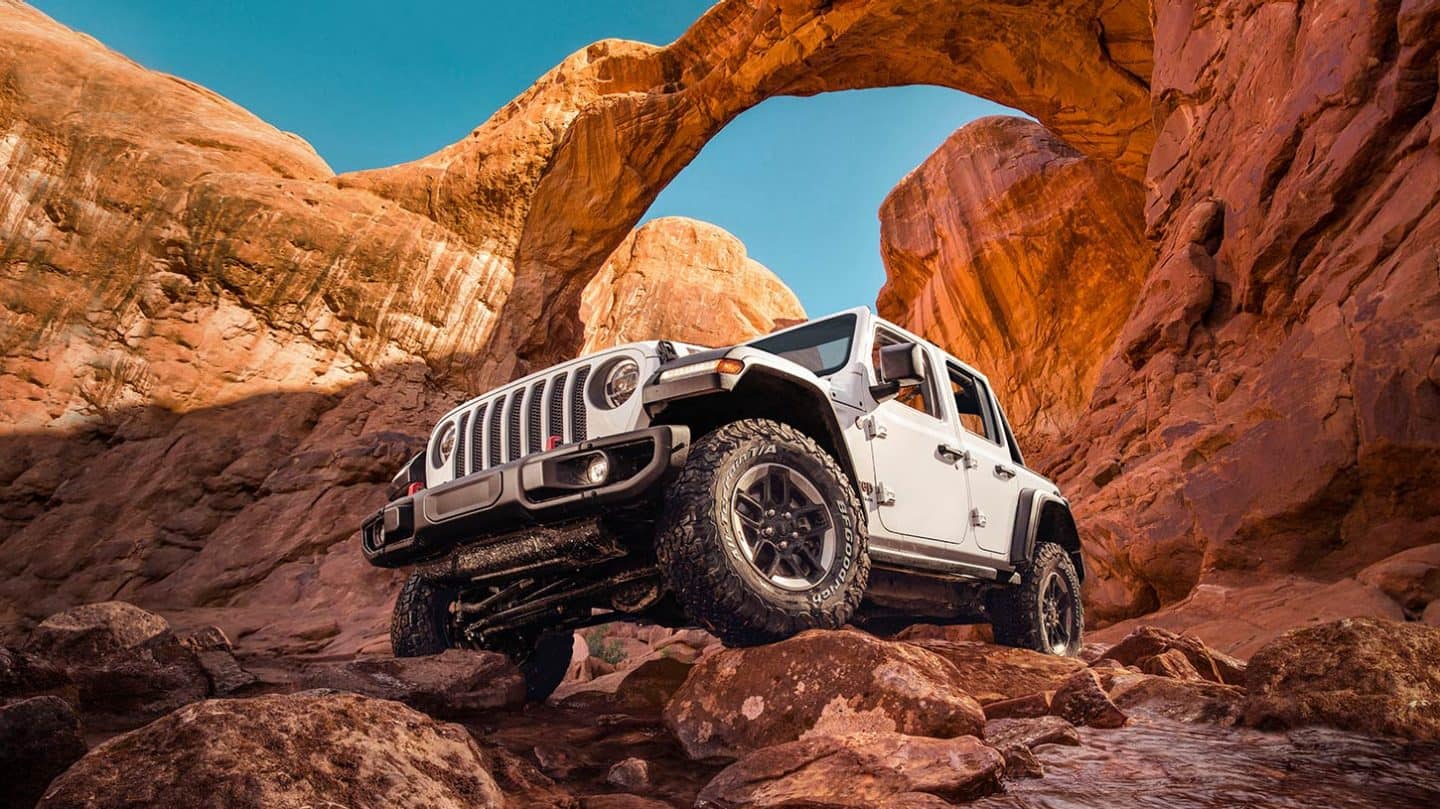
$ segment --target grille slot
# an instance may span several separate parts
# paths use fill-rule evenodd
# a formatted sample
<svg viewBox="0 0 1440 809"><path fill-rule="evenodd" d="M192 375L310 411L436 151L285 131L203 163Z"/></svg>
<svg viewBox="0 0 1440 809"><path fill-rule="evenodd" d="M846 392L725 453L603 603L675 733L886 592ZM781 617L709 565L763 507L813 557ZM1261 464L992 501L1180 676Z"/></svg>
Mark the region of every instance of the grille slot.
<svg viewBox="0 0 1440 809"><path fill-rule="evenodd" d="M527 455L543 450L542 423L542 396L546 383L544 379L536 382L530 387L527 399L527 421L525 435L525 451Z"/></svg>
<svg viewBox="0 0 1440 809"><path fill-rule="evenodd" d="M488 407L487 403L481 403L474 412L470 442L470 473L483 469L486 465L483 445L485 436L485 415Z"/></svg>
<svg viewBox="0 0 1440 809"><path fill-rule="evenodd" d="M573 387L571 391L572 442L584 441L588 437L587 430L587 410L585 404L585 386L591 371L590 366L583 366L575 374Z"/></svg>
<svg viewBox="0 0 1440 809"><path fill-rule="evenodd" d="M504 400L495 400L490 405L487 426L487 455L489 468L501 464L501 423Z"/></svg>
<svg viewBox="0 0 1440 809"><path fill-rule="evenodd" d="M466 472L465 466L467 457L466 449L467 429L470 414L466 413L461 415L456 433L456 444L454 448L453 471L453 477L457 479L464 476Z"/></svg>
<svg viewBox="0 0 1440 809"><path fill-rule="evenodd" d="M548 424L547 435L557 435L561 437L561 443L566 443L567 439L564 427L564 389L569 373L555 376L551 379L547 395Z"/></svg>
<svg viewBox="0 0 1440 809"><path fill-rule="evenodd" d="M508 402L508 417L506 445L506 462L518 459L521 453L521 446L520 439L522 414L521 409L524 389L514 391L510 396Z"/></svg>

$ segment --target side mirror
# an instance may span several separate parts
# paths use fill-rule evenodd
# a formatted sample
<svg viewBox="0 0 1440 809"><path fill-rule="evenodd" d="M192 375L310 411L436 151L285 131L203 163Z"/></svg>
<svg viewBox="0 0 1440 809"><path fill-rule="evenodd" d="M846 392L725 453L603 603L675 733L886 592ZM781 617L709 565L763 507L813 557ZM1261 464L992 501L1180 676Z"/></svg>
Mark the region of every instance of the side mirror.
<svg viewBox="0 0 1440 809"><path fill-rule="evenodd" d="M879 354L879 364L877 371L880 378L879 384L871 388L871 393L878 402L894 396L904 387L921 384L925 381L924 348L916 343L907 342L881 347Z"/></svg>

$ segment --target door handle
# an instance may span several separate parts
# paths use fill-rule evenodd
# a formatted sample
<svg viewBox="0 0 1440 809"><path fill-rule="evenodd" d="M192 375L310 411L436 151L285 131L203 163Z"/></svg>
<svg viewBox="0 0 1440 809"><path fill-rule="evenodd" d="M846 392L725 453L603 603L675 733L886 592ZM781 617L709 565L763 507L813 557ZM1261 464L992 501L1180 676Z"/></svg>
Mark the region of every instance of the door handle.
<svg viewBox="0 0 1440 809"><path fill-rule="evenodd" d="M953 463L957 460L962 461L964 468L969 469L973 468L978 465L969 451L954 447L946 443L939 443L937 450L948 462Z"/></svg>
<svg viewBox="0 0 1440 809"><path fill-rule="evenodd" d="M1016 474L1015 470L1002 464L995 464L994 471L996 475L1006 480L1013 478Z"/></svg>

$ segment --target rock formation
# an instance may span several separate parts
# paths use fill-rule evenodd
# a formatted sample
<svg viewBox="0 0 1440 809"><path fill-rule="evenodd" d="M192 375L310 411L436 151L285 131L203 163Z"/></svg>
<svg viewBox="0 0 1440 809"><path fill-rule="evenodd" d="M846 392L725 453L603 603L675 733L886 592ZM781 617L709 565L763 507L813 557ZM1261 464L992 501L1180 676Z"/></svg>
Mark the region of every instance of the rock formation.
<svg viewBox="0 0 1440 809"><path fill-rule="evenodd" d="M1440 749L1403 740L1431 738L1437 684L1429 666L1437 631L1397 622L1343 621L1291 632L1254 657L1245 686L1200 680L1191 659L1235 677L1241 665L1194 639L1147 626L1052 677L1012 677L1014 698L977 707L965 684L999 682L1019 670L1013 649L975 642L946 658L910 642L875 639L857 632L810 633L768 646L710 652L695 664L667 657L645 661L628 674L645 680L646 698L565 703L561 709L520 705L514 668L484 652L456 652L420 659L311 660L265 653L249 653L239 663L255 674L242 693L217 701L179 681L114 675L120 659L139 660L160 642L199 655L224 647L223 635L213 628L176 637L161 618L126 603L83 605L49 619L26 650L0 649L0 760L25 776L9 805L28 807L44 791L42 806L298 806L327 801L364 806L394 803L401 783L407 799L431 804L610 807L783 805L945 807L1000 788L1021 805L1040 805L1143 785L1146 794L1233 795L1247 787L1277 798L1320 796L1344 806L1428 805L1440 791L1434 768ZM109 677L110 712L97 713L87 693L72 686ZM1151 675L1121 661L1168 657L1192 669ZM1288 737L1237 726L1242 715L1261 725L1326 727ZM1274 775L1286 768L1302 774L1303 792ZM645 669L662 663L680 675L646 679ZM1021 703L1045 708L1021 717L1001 713ZM156 719L147 707L162 702L175 710ZM1187 773L1177 785L1164 776L1179 766ZM107 714L121 721L104 727L92 721ZM708 749L694 744L706 733L714 743ZM1356 779L1362 766L1376 777Z"/></svg>
<svg viewBox="0 0 1440 809"><path fill-rule="evenodd" d="M1132 306L1154 255L1144 235L1142 187L1103 160L1088 158L1033 120L990 116L963 126L892 191L880 208L882 254L888 279L877 300L878 313L941 345L988 376L1027 453L1049 460L1045 450L1070 433L1087 404L1101 365Z"/></svg>
<svg viewBox="0 0 1440 809"><path fill-rule="evenodd" d="M419 447L437 414L499 377L470 373L487 353L507 353L489 339L510 285L509 264L434 220L337 180L309 146L199 86L149 71L11 0L0 0L0 74L13 77L0 108L0 421L0 616L8 630L74 604L118 596L165 609L181 624L220 623L239 644L305 651L381 648L396 577L364 565L350 543L359 519L378 503L384 481ZM694 342L735 342L804 315L793 295L722 229L688 220L659 220L644 227L585 289L595 311L586 347L657 334ZM748 300L750 304L684 309L658 301Z"/></svg>
<svg viewBox="0 0 1440 809"><path fill-rule="evenodd" d="M1051 463L1078 503L1095 571L1088 612L1103 619L1131 615L1185 598L1200 581L1234 586L1288 573L1328 581L1410 546L1433 542L1440 525L1440 372L1435 349L1440 310L1436 244L1440 244L1440 108L1435 103L1440 2L1368 3L1353 1L1320 4L1155 4L1156 59L1152 85L1157 131L1148 171L1147 226L1159 253L1079 423Z"/></svg>
<svg viewBox="0 0 1440 809"><path fill-rule="evenodd" d="M1440 741L1440 672L1434 665L1440 654L1440 628L1357 618L1292 630L1262 649L1252 658L1247 675L1246 723L1262 727L1281 728L1318 724L1380 735L1390 735L1428 741Z"/></svg>
<svg viewBox="0 0 1440 809"><path fill-rule="evenodd" d="M290 696L271 696L241 700L213 700L192 704L154 723L100 745L55 780L39 807L207 806L258 807L299 807L339 803L357 808L408 805L499 808L507 805L481 751L463 727L439 723L396 702L342 694L311 692Z"/></svg>
<svg viewBox="0 0 1440 809"><path fill-rule="evenodd" d="M733 343L739 336L765 333L805 320L805 312L792 292L768 269L748 257L741 241L714 225L680 217L654 219L633 231L615 250L583 291L578 314L586 332L581 354L628 342L685 336L686 340L711 347Z"/></svg>
<svg viewBox="0 0 1440 809"><path fill-rule="evenodd" d="M979 733L985 719L981 707L967 692L960 671L941 657L916 646L879 640L855 630L829 631L812 630L780 643L759 648L724 650L701 661L665 709L665 721L691 758L734 757L810 735L874 731L946 738Z"/></svg>
<svg viewBox="0 0 1440 809"><path fill-rule="evenodd" d="M371 640L393 580L336 553L391 466L413 449L433 414L456 397L572 353L587 341L579 313L588 287L660 190L728 120L770 96L923 82L974 92L1032 114L1053 136L1031 130L1012 169L977 147L968 153L998 167L995 181L971 183L1019 201L1036 163L1145 184L1144 230L1158 257L1142 275L1117 271L1114 298L1136 301L1107 350L1101 326L1064 331L1083 345L1015 360L1016 368L1071 374L1077 382L1017 389L1018 408L1043 441L1033 462L1058 475L1075 501L1091 556L1090 615L1107 622L1182 603L1196 588L1296 575L1327 583L1436 535L1440 388L1435 363L1436 284L1435 3L1154 4L1131 1L975 2L936 14L928 0L720 2L669 47L606 40L572 55L460 142L412 163L335 177L308 146L195 85L147 71L12 0L2 0L5 91L0 107L0 398L4 617L33 620L64 605L116 596L190 609L205 623L221 609L252 605L226 626L239 641L299 649L359 649ZM1022 346L1047 318L1015 311L994 345ZM1026 269L1031 288L1068 277L1069 265ZM956 287L948 269L927 275L934 301ZM1101 195L1123 212L1134 189Z"/></svg>
<svg viewBox="0 0 1440 809"><path fill-rule="evenodd" d="M1195 626L1225 647L1252 650L1294 622L1274 590L1286 589L1294 611L1398 617L1401 609L1366 583L1343 578L1392 553L1433 541L1440 528L1435 482L1440 479L1440 387L1434 346L1440 317L1437 116L1437 3L1349 3L1320 4L1154 3L1154 71L1146 74L1157 128L1146 171L1143 225L1123 167L1090 150L1070 151L1034 124L991 120L968 125L898 187L881 212L889 277L879 307L977 360L1008 394L1033 464L1057 476L1076 506L1091 559L1087 616L1106 622L1168 607L1160 621L1177 628ZM1062 141L1079 144L1041 118Z"/></svg>

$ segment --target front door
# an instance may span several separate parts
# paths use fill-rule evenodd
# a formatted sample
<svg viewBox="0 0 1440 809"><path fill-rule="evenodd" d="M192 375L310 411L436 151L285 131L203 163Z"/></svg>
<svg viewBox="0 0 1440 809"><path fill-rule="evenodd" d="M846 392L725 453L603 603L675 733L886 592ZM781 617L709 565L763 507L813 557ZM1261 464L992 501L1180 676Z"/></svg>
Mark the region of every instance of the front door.
<svg viewBox="0 0 1440 809"><path fill-rule="evenodd" d="M1009 552L1019 491L1016 466L1004 444L1005 438L988 388L982 380L953 363L947 363L948 390L956 409L963 449L970 454L966 471L971 509L969 517L979 547L986 552L1003 555Z"/></svg>
<svg viewBox="0 0 1440 809"><path fill-rule="evenodd" d="M953 445L956 434L935 392L942 387L943 379L937 378L934 360L928 347L925 352L926 383L902 390L900 395L879 405L868 418L872 420L867 430L876 477L874 494L882 527L889 533L959 544L964 538L967 508L966 484L962 465L940 451L942 445ZM872 364L880 346L903 342L902 337L882 329L876 333Z"/></svg>

